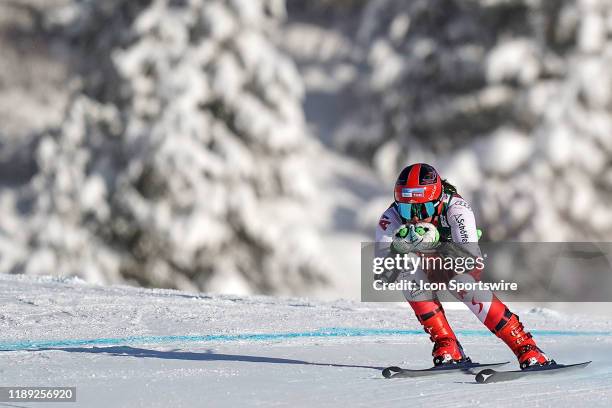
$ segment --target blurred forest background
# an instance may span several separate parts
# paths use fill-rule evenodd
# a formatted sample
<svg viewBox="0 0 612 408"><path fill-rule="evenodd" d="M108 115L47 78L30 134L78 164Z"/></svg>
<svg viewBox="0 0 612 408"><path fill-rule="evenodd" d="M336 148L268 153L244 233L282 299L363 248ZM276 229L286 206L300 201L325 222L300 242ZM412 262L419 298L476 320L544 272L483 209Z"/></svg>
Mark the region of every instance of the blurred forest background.
<svg viewBox="0 0 612 408"><path fill-rule="evenodd" d="M612 0L1 0L0 11L0 272L81 277L85 281L107 284L117 283L241 294L253 293L359 297L359 242L371 240L377 219L390 203L397 170L410 162L430 162L471 201L487 240L552 241L587 240L606 241L612 238L612 45Z"/></svg>

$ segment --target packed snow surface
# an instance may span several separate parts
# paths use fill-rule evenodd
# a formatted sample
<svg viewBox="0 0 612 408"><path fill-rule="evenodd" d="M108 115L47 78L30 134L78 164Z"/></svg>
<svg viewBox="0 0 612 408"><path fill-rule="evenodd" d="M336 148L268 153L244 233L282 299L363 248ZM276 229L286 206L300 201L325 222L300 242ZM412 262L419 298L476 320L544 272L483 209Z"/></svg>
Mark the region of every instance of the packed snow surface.
<svg viewBox="0 0 612 408"><path fill-rule="evenodd" d="M594 360L590 367L577 372L487 385L476 384L473 376L457 373L432 378L385 380L379 371L388 364L422 368L430 365L430 342L406 305L362 303L344 300L317 302L302 298L218 296L169 290L149 290L123 286L105 287L86 284L77 279L66 279L0 275L0 386L77 386L77 402L65 405L84 407L301 406L466 406L572 406L609 406L612 399L612 324L607 318L560 314L546 309L514 308L548 354L557 361L566 363ZM451 308L447 313L466 350L475 361L511 361L507 368L517 368L512 354L467 311ZM45 403L20 403L0 406L40 407Z"/></svg>

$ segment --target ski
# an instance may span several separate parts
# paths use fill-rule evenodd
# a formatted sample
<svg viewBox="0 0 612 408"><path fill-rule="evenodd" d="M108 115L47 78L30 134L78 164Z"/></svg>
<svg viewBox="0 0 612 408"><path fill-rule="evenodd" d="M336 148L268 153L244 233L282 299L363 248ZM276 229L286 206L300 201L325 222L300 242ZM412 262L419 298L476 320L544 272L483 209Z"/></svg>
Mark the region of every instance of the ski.
<svg viewBox="0 0 612 408"><path fill-rule="evenodd" d="M586 362L566 365L562 364L553 364L545 366L537 366L523 370L503 371L498 371L491 369L485 369L479 372L478 373L475 378L477 383L492 383L505 381L509 381L534 375L565 373L565 372L585 367L591 363L591 361Z"/></svg>
<svg viewBox="0 0 612 408"><path fill-rule="evenodd" d="M409 378L430 376L440 374L457 372L459 371L473 374L472 370L474 369L488 367L497 367L508 363L509 362L487 363L479 363L468 361L467 362L437 366L425 369L405 369L395 366L388 367L382 370L382 375L386 378Z"/></svg>

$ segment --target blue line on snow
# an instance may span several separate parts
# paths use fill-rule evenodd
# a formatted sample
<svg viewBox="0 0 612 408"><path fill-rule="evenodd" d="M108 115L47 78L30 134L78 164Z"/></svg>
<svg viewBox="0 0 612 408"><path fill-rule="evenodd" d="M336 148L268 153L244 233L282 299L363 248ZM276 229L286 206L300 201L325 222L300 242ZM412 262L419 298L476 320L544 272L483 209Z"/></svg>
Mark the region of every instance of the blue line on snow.
<svg viewBox="0 0 612 408"><path fill-rule="evenodd" d="M164 344L182 342L222 342L245 341L285 340L297 338L321 338L344 337L391 336L420 335L424 332L420 330L380 329L341 328L326 328L313 331L281 333L194 335L146 336L133 336L117 338L77 339L42 340L26 340L14 342L0 342L0 351L15 351L42 348L88 346L113 346L129 344ZM612 331L570 331L548 330L531 330L532 333L541 336L612 336ZM491 332L484 330L454 330L457 334L465 336L491 336Z"/></svg>

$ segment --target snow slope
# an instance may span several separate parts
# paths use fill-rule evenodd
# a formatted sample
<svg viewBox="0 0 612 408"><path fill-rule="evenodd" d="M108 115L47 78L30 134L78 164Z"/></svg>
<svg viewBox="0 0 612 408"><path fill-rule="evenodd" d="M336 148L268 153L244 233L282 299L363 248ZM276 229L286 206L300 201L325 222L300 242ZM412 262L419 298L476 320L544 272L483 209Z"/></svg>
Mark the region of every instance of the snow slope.
<svg viewBox="0 0 612 408"><path fill-rule="evenodd" d="M595 360L589 368L572 374L488 385L475 384L472 376L456 374L430 379L385 380L380 375L380 368L393 364L423 367L430 365L430 343L405 305L360 303L352 301L315 302L302 298L213 296L168 290L150 290L128 287L103 287L86 284L79 280L0 275L0 386L77 386L77 402L65 406L94 407L289 406L297 407L316 406L460 406L609 406L612 399L612 323L605 317L585 319L541 309L521 310L521 317L553 359L564 362ZM478 361L514 360L509 351L472 316L461 310L449 310L449 317L469 354ZM45 406L41 403L0 404L0 406Z"/></svg>

